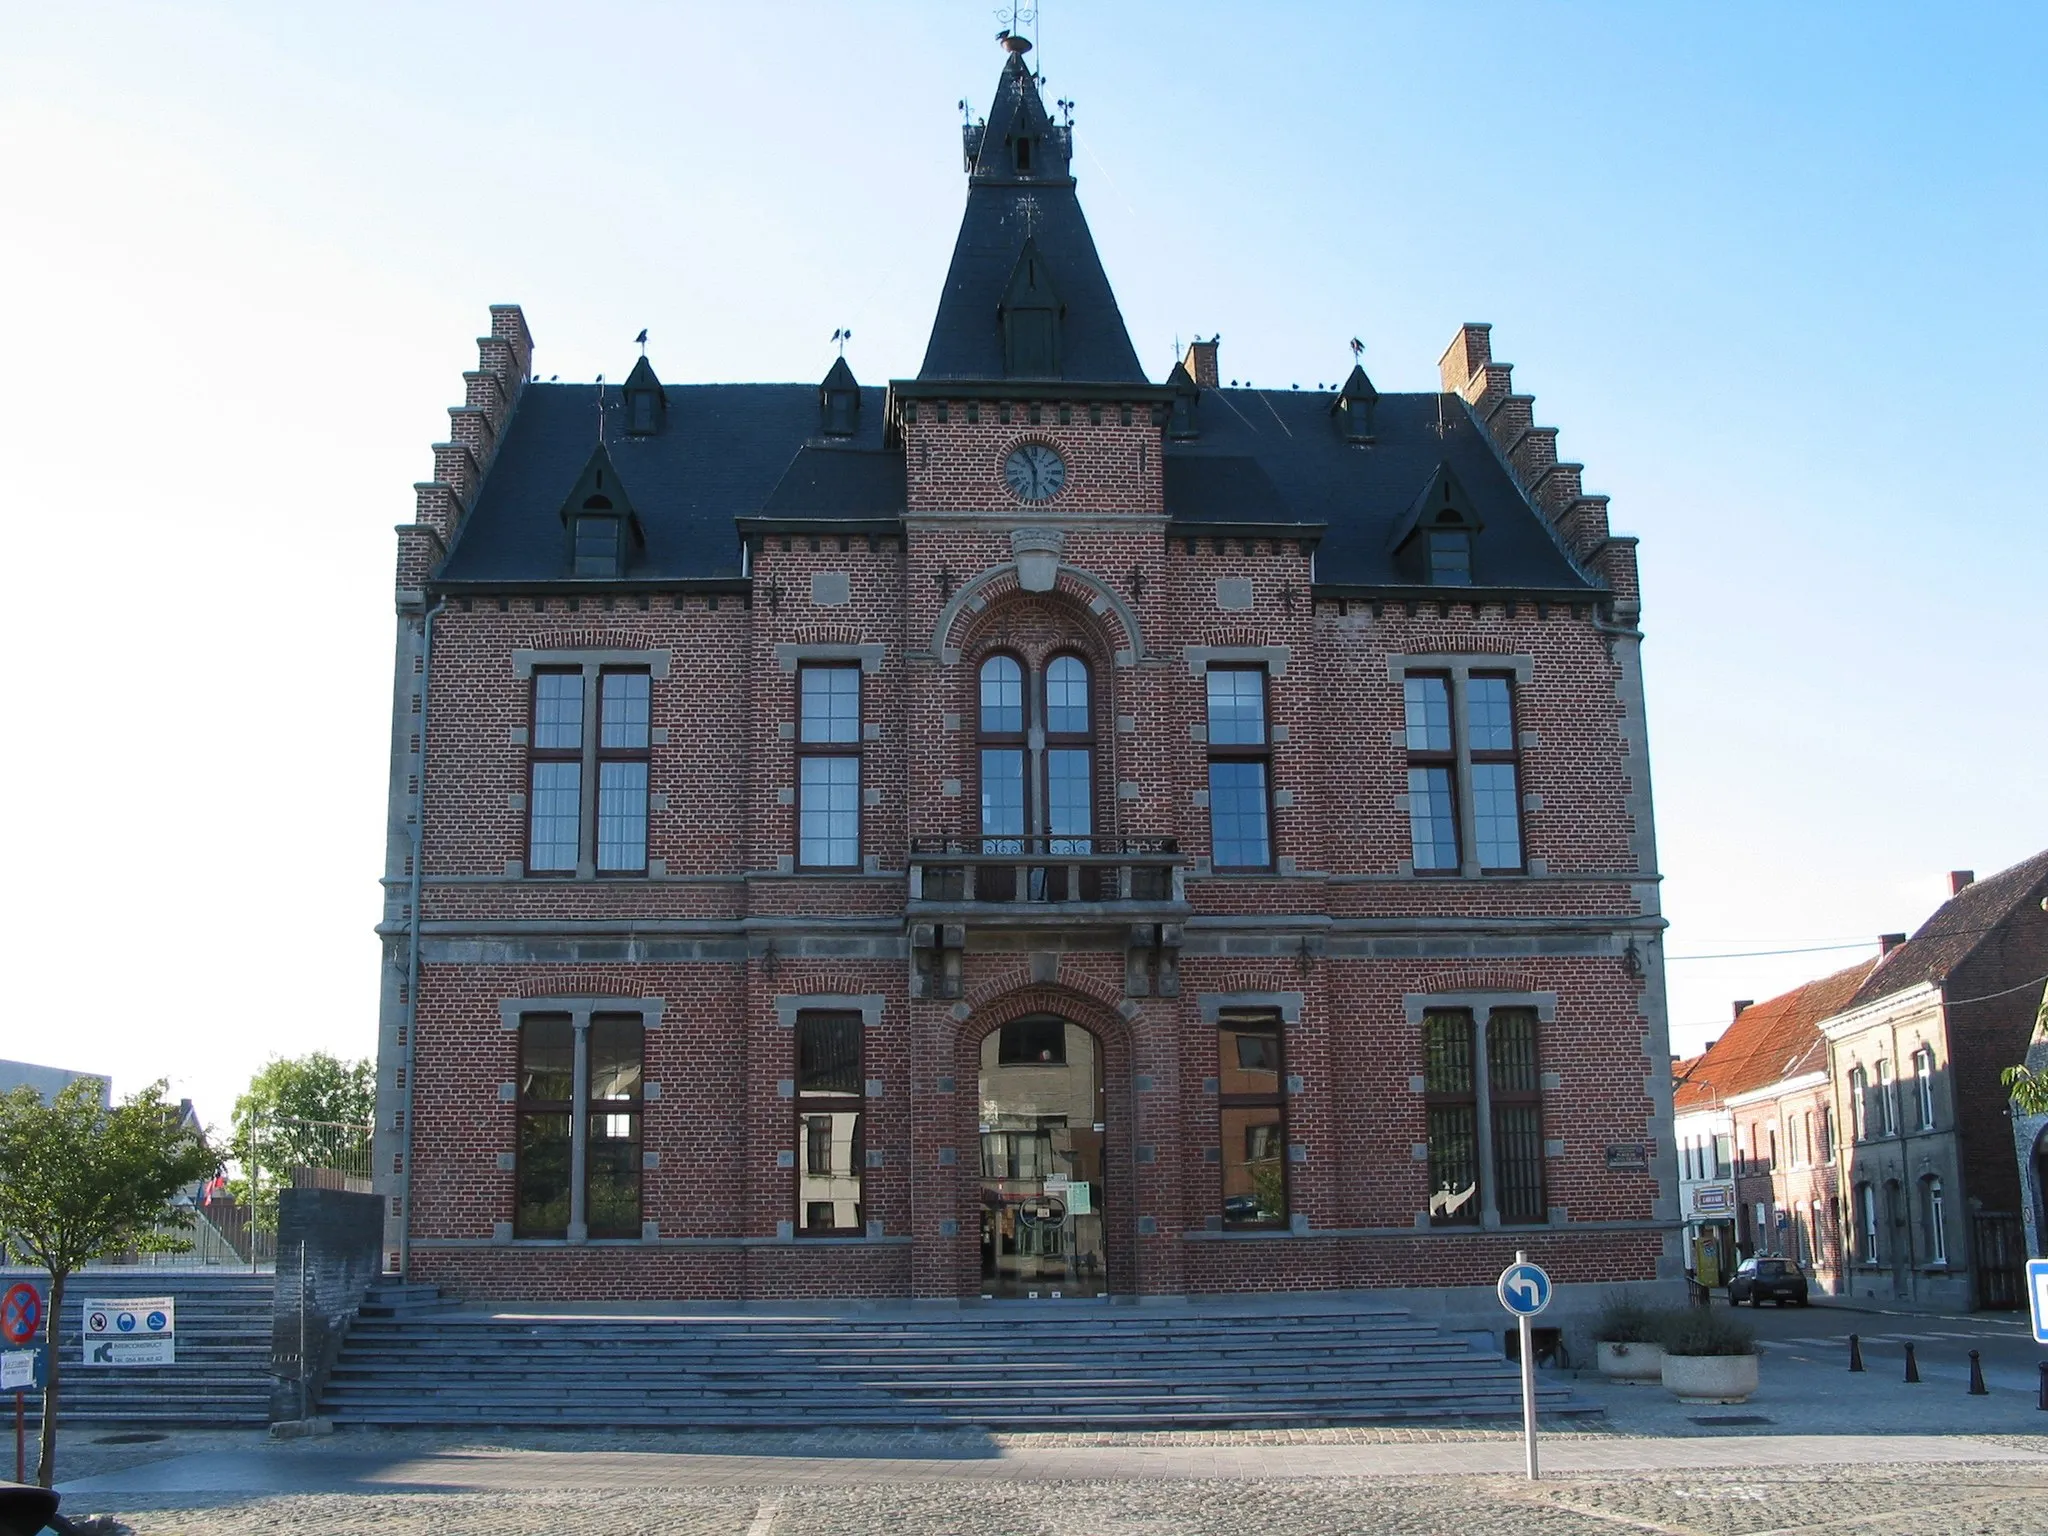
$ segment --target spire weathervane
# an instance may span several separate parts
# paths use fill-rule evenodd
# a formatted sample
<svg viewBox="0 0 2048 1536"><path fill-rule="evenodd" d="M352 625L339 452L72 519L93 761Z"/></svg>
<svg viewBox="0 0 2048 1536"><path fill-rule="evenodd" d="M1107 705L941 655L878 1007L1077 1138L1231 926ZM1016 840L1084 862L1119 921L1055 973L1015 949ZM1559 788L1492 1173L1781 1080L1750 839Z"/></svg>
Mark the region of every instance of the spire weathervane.
<svg viewBox="0 0 2048 1536"><path fill-rule="evenodd" d="M839 357L843 358L846 342L850 340L852 335L850 328L841 327L835 330L830 338L833 343L837 344Z"/></svg>
<svg viewBox="0 0 2048 1536"><path fill-rule="evenodd" d="M648 330L643 328L635 339L641 350L641 356L645 358L648 339Z"/></svg>

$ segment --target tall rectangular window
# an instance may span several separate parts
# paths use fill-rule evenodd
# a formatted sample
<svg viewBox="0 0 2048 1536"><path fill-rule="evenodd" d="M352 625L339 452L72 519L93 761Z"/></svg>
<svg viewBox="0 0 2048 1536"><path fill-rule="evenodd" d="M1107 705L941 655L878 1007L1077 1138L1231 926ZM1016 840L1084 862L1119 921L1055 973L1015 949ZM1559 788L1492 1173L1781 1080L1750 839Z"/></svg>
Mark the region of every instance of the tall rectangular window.
<svg viewBox="0 0 2048 1536"><path fill-rule="evenodd" d="M797 1173L795 1197L797 1229L802 1235L857 1235L864 1230L862 1191L863 1020L857 1012L801 1012L796 1019L796 1054L794 1091Z"/></svg>
<svg viewBox="0 0 2048 1536"><path fill-rule="evenodd" d="M1933 1129L1935 1124L1934 1075L1934 1058L1931 1049L1923 1045L1913 1053L1914 1086L1918 1123L1917 1128L1924 1131Z"/></svg>
<svg viewBox="0 0 2048 1536"><path fill-rule="evenodd" d="M1218 1070L1223 1220L1226 1228L1285 1226L1288 1220L1286 1107L1283 1026L1279 1015L1268 1011L1230 1011L1221 1014L1218 1026Z"/></svg>
<svg viewBox="0 0 2048 1536"><path fill-rule="evenodd" d="M1419 872L1436 871L1455 872L1461 867L1455 800L1455 757L1448 676L1431 674L1408 676L1403 682L1409 806L1413 868Z"/></svg>
<svg viewBox="0 0 2048 1536"><path fill-rule="evenodd" d="M1523 866L1515 727L1510 679L1504 675L1474 674L1467 683L1468 736L1473 790L1474 842L1479 864L1484 871L1519 871Z"/></svg>
<svg viewBox="0 0 2048 1536"><path fill-rule="evenodd" d="M1217 869L1265 869L1271 867L1269 772L1270 752L1266 693L1267 675L1263 668L1211 667L1206 673L1212 861Z"/></svg>
<svg viewBox="0 0 2048 1536"><path fill-rule="evenodd" d="M1537 1040L1537 1016L1532 1008L1494 1008L1489 1017L1486 1033L1497 1203L1503 1224L1538 1224L1547 1218Z"/></svg>
<svg viewBox="0 0 2048 1536"><path fill-rule="evenodd" d="M1895 1136L1898 1131L1898 1111L1897 1096L1890 1061L1881 1059L1876 1065L1877 1091L1877 1104L1879 1116L1879 1133L1884 1136Z"/></svg>
<svg viewBox="0 0 2048 1536"><path fill-rule="evenodd" d="M639 874L647 869L651 675L643 669L554 668L534 672L530 742L527 871L542 874Z"/></svg>
<svg viewBox="0 0 2048 1536"><path fill-rule="evenodd" d="M799 674L800 706L798 772L798 865L807 868L859 868L860 862L861 749L860 672L858 665L803 666Z"/></svg>
<svg viewBox="0 0 2048 1536"><path fill-rule="evenodd" d="M594 1238L638 1238L641 1234L642 1196L642 1082L644 1074L644 1027L639 1015L594 1015L587 1029L588 1077L586 1172L588 1235Z"/></svg>
<svg viewBox="0 0 2048 1536"><path fill-rule="evenodd" d="M519 1032L520 1062L517 1094L515 1233L516 1237L565 1238L571 1221L571 1178L574 1102L575 1031L568 1015L530 1015L522 1021Z"/></svg>
<svg viewBox="0 0 2048 1536"><path fill-rule="evenodd" d="M547 670L534 672L530 735L528 867L529 871L575 873L580 852L584 677L577 670Z"/></svg>
<svg viewBox="0 0 2048 1536"><path fill-rule="evenodd" d="M1433 1011L1425 1015L1422 1036L1428 1157L1429 1217L1432 1224L1477 1224L1480 1214L1477 1076L1474 1047L1474 1024L1470 1013Z"/></svg>

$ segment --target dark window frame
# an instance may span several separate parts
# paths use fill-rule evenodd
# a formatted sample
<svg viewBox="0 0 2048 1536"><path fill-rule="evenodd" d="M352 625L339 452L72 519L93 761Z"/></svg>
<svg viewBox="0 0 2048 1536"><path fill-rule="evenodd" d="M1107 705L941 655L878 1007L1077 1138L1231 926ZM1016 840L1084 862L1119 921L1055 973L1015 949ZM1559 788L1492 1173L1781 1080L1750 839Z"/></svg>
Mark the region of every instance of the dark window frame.
<svg viewBox="0 0 2048 1536"><path fill-rule="evenodd" d="M1277 1008L1223 1009L1217 1018L1218 1114L1219 1141L1222 1165L1228 1167L1230 1150L1224 1131L1228 1109L1272 1109L1277 1111L1278 1165L1280 1178L1279 1213L1273 1218L1234 1219L1229 1215L1220 1177L1218 1187L1222 1226L1227 1230L1288 1230L1293 1209L1287 1083L1287 1032L1284 1017ZM1222 1089L1233 1067L1223 1056L1223 1042L1238 1038L1232 1026L1256 1026L1262 1033L1269 1028L1276 1044L1278 1060L1273 1070L1275 1088L1269 1092L1227 1092ZM1250 1131L1258 1127L1246 1127L1246 1166L1250 1166ZM1248 1069L1241 1067L1242 1051L1238 1070L1266 1070L1263 1066Z"/></svg>
<svg viewBox="0 0 2048 1536"><path fill-rule="evenodd" d="M644 1016L639 1013L594 1012L587 1027L579 1032L581 1048L586 1052L587 1096L580 1111L586 1118L585 1185L586 1236L590 1239L640 1239L645 1211L644 1155L645 1145L645 1095L647 1044ZM595 1220L591 1196L596 1147L595 1122L601 1117L623 1117L629 1120L628 1136L619 1138L628 1146L627 1165L634 1191L632 1220L605 1227ZM630 1025L638 1044L631 1094L622 1098L599 1098L592 1039L602 1026Z"/></svg>
<svg viewBox="0 0 2048 1536"><path fill-rule="evenodd" d="M1453 705L1453 740L1455 745L1458 729L1463 726L1468 759L1474 771L1472 786L1476 816L1479 766L1506 765L1512 770L1512 801L1518 862L1513 865L1481 866L1481 874L1518 874L1526 872L1528 858L1526 828L1522 811L1523 777L1520 750L1519 704L1516 679L1510 671L1479 670L1468 674L1466 719L1461 722L1456 717L1455 697ZM1470 722L1471 708L1469 694L1472 685L1482 680L1499 681L1505 686L1508 710L1508 748L1480 748L1472 736ZM1471 829L1473 855L1478 858L1480 850L1477 825Z"/></svg>
<svg viewBox="0 0 2048 1536"><path fill-rule="evenodd" d="M1503 1227L1545 1225L1548 1219L1548 1170L1544 1147L1545 1120L1541 1060L1543 1033L1540 1019L1533 1007L1495 1007L1490 1011L1486 1032L1489 1109L1494 1166L1492 1171L1495 1203ZM1511 1139L1508 1130L1508 1115L1523 1110L1534 1112L1533 1130L1520 1138L1527 1143L1526 1164L1535 1193L1533 1203L1520 1211L1511 1206L1510 1192L1523 1188L1522 1182L1510 1178ZM1506 1059L1513 1026L1526 1021L1526 1062ZM1525 1068L1521 1077L1526 1086L1514 1086L1509 1067Z"/></svg>
<svg viewBox="0 0 2048 1536"><path fill-rule="evenodd" d="M1458 753L1459 734L1464 724L1457 708L1457 689L1450 671L1411 671L1404 675L1402 690L1402 715L1406 770L1441 769L1446 773L1452 834L1452 861L1447 865L1423 867L1415 859L1412 798L1410 806L1410 863L1413 875L1426 878L1455 878L1462 872L1468 832L1462 815ZM1441 749L1408 746L1407 701L1406 681L1438 681L1443 684L1447 723L1446 746ZM1406 776L1409 796L1413 795L1412 773Z"/></svg>
<svg viewBox="0 0 2048 1536"><path fill-rule="evenodd" d="M598 697L596 702L597 738L592 748L596 779L592 787L592 824L588 832L592 865L599 876L640 875L647 874L651 829L647 799L651 792L651 764L653 681L650 669L642 667L605 667L597 672ZM640 793L641 856L638 865L608 866L602 862L603 846L599 831L606 764L639 763L648 767ZM647 710L641 733L643 740L636 746L607 746L604 737L606 689L613 679L628 676L647 677Z"/></svg>
<svg viewBox="0 0 2048 1536"><path fill-rule="evenodd" d="M515 1038L516 1096L514 1106L514 1162L513 1237L566 1240L573 1202L573 1139L576 1113L573 1066L577 1032L567 1013L535 1013L522 1016ZM542 1116L561 1116L569 1125L569 1140L564 1144L561 1197L562 1225L536 1229L527 1225L525 1187L529 1173L527 1121ZM562 1097L537 1098L529 1094L529 1033L558 1026L569 1030L571 1061L568 1094Z"/></svg>
<svg viewBox="0 0 2048 1536"><path fill-rule="evenodd" d="M1429 527L1425 533L1423 553L1427 582L1430 586L1474 586L1473 559L1473 541L1471 529L1461 522ZM1462 561L1439 562L1439 548L1447 549L1454 548L1462 554ZM1439 572L1462 570L1462 577L1444 575Z"/></svg>
<svg viewBox="0 0 2048 1536"><path fill-rule="evenodd" d="M647 875L653 831L647 799L651 794L654 693L652 668L640 665L586 667L569 664L535 667L527 688L526 804L521 851L524 876L544 880L583 878L586 866L594 876L611 878ZM534 828L538 805L535 766L544 762L577 764L576 860L570 867L538 869L534 863ZM641 859L637 865L607 866L600 863L599 821L605 764L634 761L646 765L646 781L640 790ZM633 746L607 746L604 741L604 699L608 681L629 675L647 678L647 711L642 726L643 742ZM579 678L577 743L574 747L542 746L539 710L544 676Z"/></svg>
<svg viewBox="0 0 2048 1536"><path fill-rule="evenodd" d="M526 792L527 798L522 855L524 872L531 877L545 879L574 879L582 863L583 834L583 775L588 718L587 697L590 679L583 668L575 666L553 666L534 669L528 688ZM572 763L578 767L577 855L569 868L534 868L534 823L538 805L536 765L543 763ZM540 706L543 677L575 676L579 681L577 741L574 747L541 746Z"/></svg>
<svg viewBox="0 0 2048 1536"><path fill-rule="evenodd" d="M863 866L865 773L863 759L866 677L858 662L805 662L798 666L794 693L796 768L793 865L799 871L821 873L859 872ZM805 861L803 825L804 803L804 763L812 758L851 758L855 761L854 830L854 857L847 863L810 864ZM804 679L812 673L849 672L855 677L855 730L851 742L807 742L803 736Z"/></svg>
<svg viewBox="0 0 2048 1536"><path fill-rule="evenodd" d="M1045 747L1039 790L1048 839L1057 836L1064 842L1086 842L1086 848L1062 851L1092 852L1096 835L1098 788L1094 778L1100 757L1096 741L1097 726L1096 673L1088 658L1076 648L1064 647L1049 653L1042 669L1026 668L1027 730L1031 697L1035 694ZM1055 834L1051 831L1051 753L1056 750L1086 751L1089 820L1086 832ZM1052 669L1060 660L1074 660L1082 669L1086 692L1084 729L1079 732L1054 732L1051 722L1050 678ZM1031 819L1027 801L1027 822Z"/></svg>
<svg viewBox="0 0 2048 1536"><path fill-rule="evenodd" d="M1233 663L1206 667L1203 678L1204 724L1207 741L1207 786L1210 796L1210 840L1211 868L1217 872L1268 873L1277 867L1277 830L1273 813L1272 682L1270 670L1266 665ZM1262 769L1263 820L1267 858L1261 863L1224 865L1217 856L1213 768L1219 763L1257 763ZM1247 673L1260 678L1260 740L1257 744L1215 742L1209 691L1210 677L1218 673Z"/></svg>
<svg viewBox="0 0 2048 1536"><path fill-rule="evenodd" d="M976 808L976 838L984 854L1013 851L996 845L1030 837L1033 823L1033 777L1030 764L1029 740L1033 717L1033 670L1022 654L1000 646L981 655L974 669ZM989 783L983 753L992 750L1019 753L1018 787L1022 798L1021 811L1022 829L1018 834L990 833L985 826L984 811ZM982 700L985 672L998 659L1012 663L1018 670L1018 727L1015 731L986 729Z"/></svg>
<svg viewBox="0 0 2048 1536"><path fill-rule="evenodd" d="M834 1009L798 1011L791 1034L794 1148L791 1194L795 1235L800 1238L839 1238L864 1235L866 1211L865 1168L865 1139L867 1128L867 1103L864 1078L866 1046L864 1017L858 1012ZM853 1179L855 1216L852 1227L816 1228L810 1220L818 1206L832 1206L834 1201L807 1199L804 1184L813 1118L850 1114L856 1117L845 1173L828 1169L828 1177ZM803 1056L807 1024L839 1028L854 1044L851 1092L807 1092Z"/></svg>
<svg viewBox="0 0 2048 1536"><path fill-rule="evenodd" d="M1424 1012L1420 1037L1424 1084L1425 1142L1428 1154L1425 1166L1428 1221L1431 1226L1478 1227L1484 1200L1484 1173L1480 1165L1478 1131L1481 1108L1478 1095L1478 1032L1476 1019L1470 1009L1429 1009ZM1440 1192L1435 1170L1440 1166L1436 1122L1440 1114L1464 1112L1469 1118L1470 1193L1460 1209L1440 1211L1434 1207ZM1438 1053L1431 1040L1433 1027L1462 1025L1463 1086L1446 1082L1435 1070Z"/></svg>

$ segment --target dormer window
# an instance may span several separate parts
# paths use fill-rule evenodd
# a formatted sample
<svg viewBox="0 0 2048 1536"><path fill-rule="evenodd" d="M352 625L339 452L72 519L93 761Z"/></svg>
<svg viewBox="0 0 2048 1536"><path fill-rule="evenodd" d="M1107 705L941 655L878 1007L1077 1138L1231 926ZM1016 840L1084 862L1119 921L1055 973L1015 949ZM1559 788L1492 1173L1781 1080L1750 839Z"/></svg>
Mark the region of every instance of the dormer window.
<svg viewBox="0 0 2048 1536"><path fill-rule="evenodd" d="M1472 585L1471 533L1462 527L1432 529L1428 536L1429 581L1430 585L1467 586Z"/></svg>
<svg viewBox="0 0 2048 1536"><path fill-rule="evenodd" d="M651 434L657 429L656 414L657 395L655 391L636 391L631 397L628 431L636 435Z"/></svg>
<svg viewBox="0 0 2048 1536"><path fill-rule="evenodd" d="M594 496L587 499L575 518L573 575L580 577L614 578L620 574L620 520L607 498Z"/></svg>
<svg viewBox="0 0 2048 1536"><path fill-rule="evenodd" d="M1020 174L1030 174L1034 168L1033 163L1034 140L1028 136L1022 136L1014 140L1014 159L1016 171Z"/></svg>
<svg viewBox="0 0 2048 1536"><path fill-rule="evenodd" d="M643 356L636 361L622 388L626 409L626 430L631 436L646 436L660 433L664 429L667 406L666 392L647 359Z"/></svg>

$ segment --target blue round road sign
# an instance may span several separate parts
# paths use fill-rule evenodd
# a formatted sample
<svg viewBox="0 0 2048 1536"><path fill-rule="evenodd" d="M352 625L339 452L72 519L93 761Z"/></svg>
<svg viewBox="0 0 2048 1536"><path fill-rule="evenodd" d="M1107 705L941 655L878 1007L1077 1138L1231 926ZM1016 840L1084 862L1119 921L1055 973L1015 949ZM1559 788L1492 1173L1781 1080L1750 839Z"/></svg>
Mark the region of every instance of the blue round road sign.
<svg viewBox="0 0 2048 1536"><path fill-rule="evenodd" d="M0 1338L11 1344L25 1344L33 1339L40 1325L42 1306L39 1294L33 1286L23 1282L9 1287L0 1301Z"/></svg>
<svg viewBox="0 0 2048 1536"><path fill-rule="evenodd" d="M1551 1303L1553 1284L1546 1271L1533 1262L1521 1261L1509 1266L1501 1275L1497 1284L1497 1293L1503 1307L1516 1316L1533 1316L1542 1312Z"/></svg>

